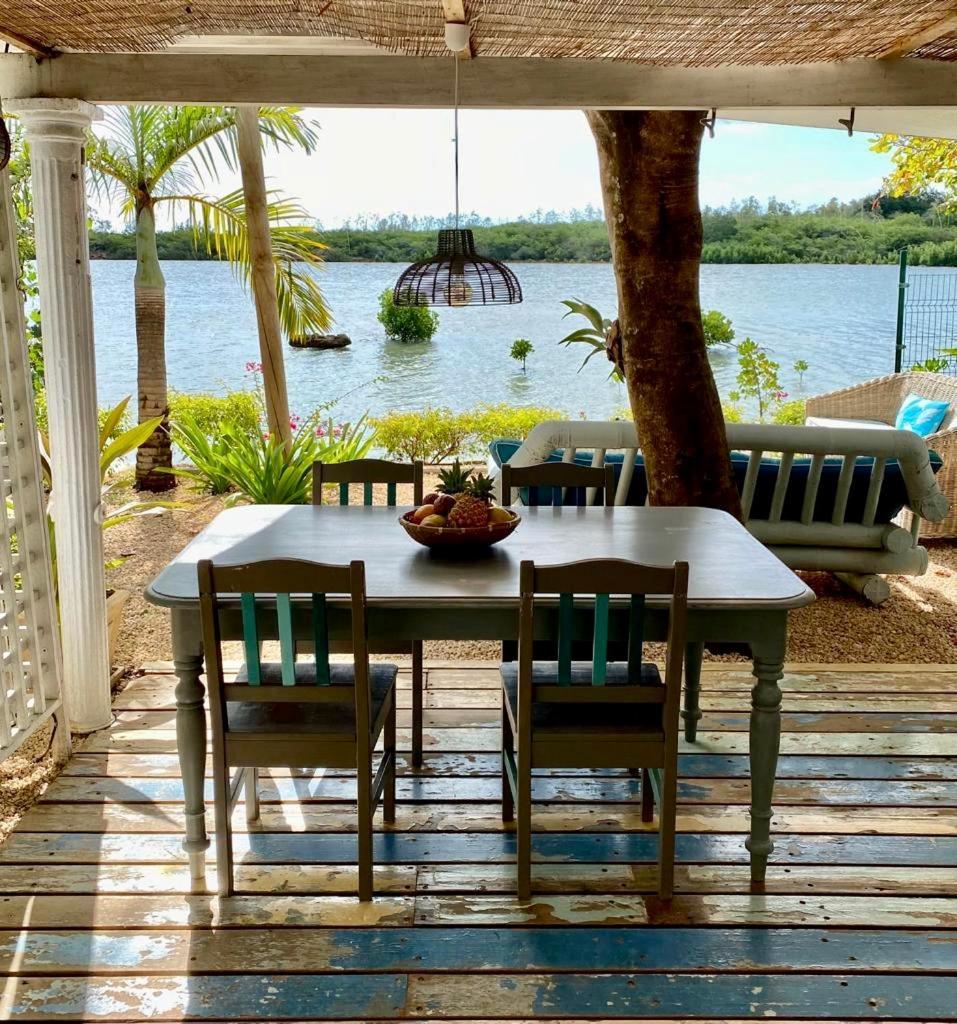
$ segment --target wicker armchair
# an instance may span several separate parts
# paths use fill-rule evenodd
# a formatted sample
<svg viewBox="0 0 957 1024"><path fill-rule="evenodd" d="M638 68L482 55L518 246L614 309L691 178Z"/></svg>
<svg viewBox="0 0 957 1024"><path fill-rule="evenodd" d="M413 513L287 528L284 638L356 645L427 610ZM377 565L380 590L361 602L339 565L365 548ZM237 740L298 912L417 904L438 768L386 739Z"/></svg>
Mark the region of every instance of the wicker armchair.
<svg viewBox="0 0 957 1024"><path fill-rule="evenodd" d="M912 393L926 398L951 402L951 408L938 431L926 438L927 447L941 455L944 464L937 475L938 486L950 502L951 513L939 522L923 521L920 534L924 538L948 539L957 537L957 377L945 374L920 372L903 372L867 381L850 387L809 398L806 404L806 423L810 426L832 426L864 424L893 426L903 400ZM901 523L906 529L911 527L911 513L905 509L901 514Z"/></svg>

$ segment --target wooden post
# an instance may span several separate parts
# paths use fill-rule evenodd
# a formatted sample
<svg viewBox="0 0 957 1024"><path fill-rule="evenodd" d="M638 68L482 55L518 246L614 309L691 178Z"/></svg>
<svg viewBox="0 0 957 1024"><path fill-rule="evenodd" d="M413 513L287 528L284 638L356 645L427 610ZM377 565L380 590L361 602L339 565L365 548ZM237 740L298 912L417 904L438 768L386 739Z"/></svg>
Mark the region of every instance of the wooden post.
<svg viewBox="0 0 957 1024"><path fill-rule="evenodd" d="M251 267L250 278L256 308L268 424L271 436L280 438L287 449L291 443L291 436L280 323L275 280L275 268L271 245L266 192L259 132L258 106L243 105L235 108L238 140L238 153L243 185L249 250Z"/></svg>
<svg viewBox="0 0 957 1024"><path fill-rule="evenodd" d="M597 144L605 210L617 286L622 367L647 469L651 504L722 507L740 518L741 507L730 464L723 415L704 340L699 295L702 226L698 197L698 166L704 111L632 111L602 110L587 114Z"/></svg>
<svg viewBox="0 0 957 1024"><path fill-rule="evenodd" d="M91 121L99 117L99 109L82 100L37 98L8 101L7 108L21 117L30 146L35 210L35 228L53 483L49 510L55 525L65 701L74 732L89 732L111 724L110 666L108 652L93 323L83 159L83 149Z"/></svg>

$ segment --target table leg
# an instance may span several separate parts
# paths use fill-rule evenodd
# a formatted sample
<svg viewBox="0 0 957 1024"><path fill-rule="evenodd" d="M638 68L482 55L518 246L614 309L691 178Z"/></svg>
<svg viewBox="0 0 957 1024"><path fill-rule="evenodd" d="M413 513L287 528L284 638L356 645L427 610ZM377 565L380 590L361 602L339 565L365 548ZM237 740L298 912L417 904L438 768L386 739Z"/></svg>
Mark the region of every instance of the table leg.
<svg viewBox="0 0 957 1024"><path fill-rule="evenodd" d="M205 817L206 716L204 706L205 689L200 679L203 669L203 653L199 617L195 609L173 609L172 614L172 637L174 670L179 680L175 691L177 747L183 784L186 833L183 844L189 858L192 892L199 893L206 892L205 853L209 846Z"/></svg>
<svg viewBox="0 0 957 1024"><path fill-rule="evenodd" d="M749 837L745 844L751 855L751 883L764 883L768 858L774 847L770 834L773 792L780 741L780 713L782 694L778 683L783 674L783 663L785 655L785 636L783 628L780 637L767 638L758 643L752 643L753 671L756 681L752 691L752 709L750 723L751 821Z"/></svg>
<svg viewBox="0 0 957 1024"><path fill-rule="evenodd" d="M685 659L684 704L682 715L684 722L685 737L687 742L695 742L698 721L701 717L700 704L700 681L704 644L699 642L686 644Z"/></svg>

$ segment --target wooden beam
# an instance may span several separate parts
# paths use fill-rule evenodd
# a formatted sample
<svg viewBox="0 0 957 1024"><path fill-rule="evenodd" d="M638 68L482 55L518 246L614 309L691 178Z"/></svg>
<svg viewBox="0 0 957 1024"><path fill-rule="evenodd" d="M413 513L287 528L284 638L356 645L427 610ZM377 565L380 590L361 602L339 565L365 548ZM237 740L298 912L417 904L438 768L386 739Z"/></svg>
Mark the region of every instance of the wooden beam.
<svg viewBox="0 0 957 1024"><path fill-rule="evenodd" d="M443 10L444 18L447 23L467 23L468 19L465 9L464 0L441 0L441 5ZM470 37L469 46L460 55L462 59L469 59L474 56L473 45Z"/></svg>
<svg viewBox="0 0 957 1024"><path fill-rule="evenodd" d="M56 56L56 51L40 43L5 28L0 28L0 41L4 41L37 57L50 58Z"/></svg>
<svg viewBox="0 0 957 1024"><path fill-rule="evenodd" d="M280 439L288 451L291 441L291 436L280 321L268 213L268 199L265 184L259 126L259 109L255 106L236 107L237 147L245 201L245 211L250 261L250 280L256 311L268 425L271 436Z"/></svg>
<svg viewBox="0 0 957 1024"><path fill-rule="evenodd" d="M805 106L957 107L957 63L915 60L863 61L767 67L681 68L641 66L624 62L486 57L461 63L461 105L466 108L513 109L698 109L760 107L793 107L797 98ZM99 103L291 104L338 107L446 108L449 104L449 58L225 55L189 54L67 54L39 63L25 54L0 55L0 96L25 98L35 96L80 98Z"/></svg>
<svg viewBox="0 0 957 1024"><path fill-rule="evenodd" d="M957 10L952 10L943 17L937 17L930 23L917 30L899 38L879 54L880 59L890 59L902 57L916 50L922 46L935 41L957 30Z"/></svg>

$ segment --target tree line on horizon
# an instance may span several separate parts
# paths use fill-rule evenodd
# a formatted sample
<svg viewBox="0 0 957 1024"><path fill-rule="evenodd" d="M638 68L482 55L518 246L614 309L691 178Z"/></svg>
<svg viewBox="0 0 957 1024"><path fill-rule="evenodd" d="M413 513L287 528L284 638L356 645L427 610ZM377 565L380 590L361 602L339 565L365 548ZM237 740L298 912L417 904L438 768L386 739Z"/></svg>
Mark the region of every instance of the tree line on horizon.
<svg viewBox="0 0 957 1024"><path fill-rule="evenodd" d="M918 195L894 197L875 193L847 203L835 199L806 209L771 197L765 204L754 197L702 210L704 263L895 263L902 248L908 247L911 264L957 266L957 215L940 213L942 194L928 190ZM503 260L543 262L609 262L611 257L606 226L599 209L591 205L570 211L538 210L515 220L497 223L474 212L460 217L461 226L473 228L478 251ZM433 254L436 231L453 223L451 215L422 217L395 213L359 215L338 228L315 228L324 246L326 262L410 262ZM104 259L135 259L135 239L130 231L116 232L100 221L90 234L91 256ZM197 247L190 228L156 233L160 259L169 260L209 259L211 255Z"/></svg>

